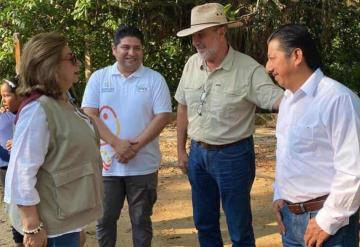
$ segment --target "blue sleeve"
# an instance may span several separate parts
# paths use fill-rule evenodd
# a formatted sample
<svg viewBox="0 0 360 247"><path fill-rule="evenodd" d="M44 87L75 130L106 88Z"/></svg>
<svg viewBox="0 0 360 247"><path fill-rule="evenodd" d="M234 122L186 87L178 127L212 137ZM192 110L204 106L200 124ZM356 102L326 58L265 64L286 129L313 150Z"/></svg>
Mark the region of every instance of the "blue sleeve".
<svg viewBox="0 0 360 247"><path fill-rule="evenodd" d="M4 162L8 162L10 158L10 154L9 151L4 148L0 145L0 159L4 161Z"/></svg>

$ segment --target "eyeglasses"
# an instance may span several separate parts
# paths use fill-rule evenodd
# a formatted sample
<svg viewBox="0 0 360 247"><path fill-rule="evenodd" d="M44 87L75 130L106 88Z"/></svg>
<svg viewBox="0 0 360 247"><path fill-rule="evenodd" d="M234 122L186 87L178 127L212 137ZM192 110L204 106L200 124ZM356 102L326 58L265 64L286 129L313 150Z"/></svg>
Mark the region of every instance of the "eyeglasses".
<svg viewBox="0 0 360 247"><path fill-rule="evenodd" d="M75 65L73 66L77 65L78 61L79 61L75 53L71 53L67 54L70 56L68 58L60 59L63 61L70 61L72 65Z"/></svg>
<svg viewBox="0 0 360 247"><path fill-rule="evenodd" d="M203 91L201 95L200 96L200 103L197 109L197 112L199 116L202 116L202 110L204 105L206 101L207 93L205 90L205 88L203 88Z"/></svg>

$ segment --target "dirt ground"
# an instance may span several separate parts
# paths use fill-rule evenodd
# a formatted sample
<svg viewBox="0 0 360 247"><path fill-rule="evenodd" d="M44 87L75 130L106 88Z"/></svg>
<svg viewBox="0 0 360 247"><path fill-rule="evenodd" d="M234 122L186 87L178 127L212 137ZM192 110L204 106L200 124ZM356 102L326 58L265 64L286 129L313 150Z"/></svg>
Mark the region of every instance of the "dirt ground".
<svg viewBox="0 0 360 247"><path fill-rule="evenodd" d="M152 242L154 247L188 247L199 246L197 241L196 230L193 226L190 187L186 176L182 174L180 170L176 168L176 137L175 126L173 123L162 132L160 139L163 161L159 173L158 200L155 206L152 219L153 221L154 237ZM272 191L272 184L274 177L274 152L275 147L274 128L260 127L256 129L255 140L255 145L257 161L256 176L252 191L253 226L255 231L256 243L258 247L275 247L280 246L280 236L277 232L277 228L271 211ZM132 246L131 235L131 226L129 221L127 205L125 206L118 224L118 241L117 246L122 247L127 247ZM7 217L2 209L0 210L0 246L12 246L11 232ZM87 237L86 247L98 246L95 237L95 224L91 224L85 229ZM222 212L221 223L221 228L225 246L231 246L226 226L224 214ZM0 204L1 209L4 206Z"/></svg>

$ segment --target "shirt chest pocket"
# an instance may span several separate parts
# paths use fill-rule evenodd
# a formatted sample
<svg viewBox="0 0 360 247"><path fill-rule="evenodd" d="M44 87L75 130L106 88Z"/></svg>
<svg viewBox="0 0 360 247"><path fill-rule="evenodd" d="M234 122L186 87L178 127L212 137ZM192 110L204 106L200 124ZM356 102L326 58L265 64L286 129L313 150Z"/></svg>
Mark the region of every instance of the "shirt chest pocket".
<svg viewBox="0 0 360 247"><path fill-rule="evenodd" d="M313 153L316 147L314 140L314 134L316 130L316 127L307 125L295 125L290 131L290 133L288 141L290 145L289 149L290 153L294 156L308 154Z"/></svg>
<svg viewBox="0 0 360 247"><path fill-rule="evenodd" d="M184 87L185 94L185 98L187 106L191 108L189 109L195 109L200 103L201 105L201 95L204 91L202 86L198 86L200 87L189 88L191 87L185 88ZM205 96L204 98L204 102L207 100Z"/></svg>
<svg viewBox="0 0 360 247"><path fill-rule="evenodd" d="M249 103L245 100L245 95L242 94L241 90L231 87L225 88L217 87L215 83L212 89L212 91L209 96L210 106L210 110L215 114L220 114L224 116L224 117L235 116L245 108L249 107L247 103Z"/></svg>

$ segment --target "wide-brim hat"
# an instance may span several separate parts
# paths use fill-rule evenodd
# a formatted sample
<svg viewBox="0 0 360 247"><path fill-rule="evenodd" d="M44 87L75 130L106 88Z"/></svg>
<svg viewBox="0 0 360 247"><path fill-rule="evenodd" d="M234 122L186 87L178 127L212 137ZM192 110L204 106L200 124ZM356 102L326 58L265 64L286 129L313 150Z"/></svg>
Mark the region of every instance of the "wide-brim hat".
<svg viewBox="0 0 360 247"><path fill-rule="evenodd" d="M182 37L187 36L213 26L226 25L233 23L238 21L228 21L226 17L223 5L216 3L208 3L202 5L196 6L192 9L191 14L191 24L190 28L185 29L178 32L176 36Z"/></svg>

